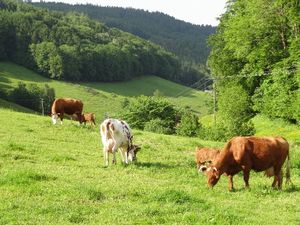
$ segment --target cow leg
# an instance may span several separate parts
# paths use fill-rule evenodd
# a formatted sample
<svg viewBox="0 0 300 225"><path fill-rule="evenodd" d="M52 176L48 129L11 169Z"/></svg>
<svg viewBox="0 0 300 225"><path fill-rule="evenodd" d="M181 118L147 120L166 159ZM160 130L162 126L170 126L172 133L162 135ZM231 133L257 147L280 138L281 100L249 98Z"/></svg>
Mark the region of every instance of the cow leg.
<svg viewBox="0 0 300 225"><path fill-rule="evenodd" d="M128 151L124 152L125 158L125 164L128 164L128 152L126 152Z"/></svg>
<svg viewBox="0 0 300 225"><path fill-rule="evenodd" d="M124 152L122 148L121 148L120 152L121 158L123 163L125 163L125 161Z"/></svg>
<svg viewBox="0 0 300 225"><path fill-rule="evenodd" d="M106 167L109 165L109 153L104 147L103 151L104 159L104 163Z"/></svg>
<svg viewBox="0 0 300 225"><path fill-rule="evenodd" d="M116 164L116 151L113 151L113 158L112 163L115 164Z"/></svg>
<svg viewBox="0 0 300 225"><path fill-rule="evenodd" d="M276 185L277 183L277 177L274 173L274 180L272 184L273 189Z"/></svg>
<svg viewBox="0 0 300 225"><path fill-rule="evenodd" d="M243 175L245 184L245 188L249 188L249 184L250 170L249 169L245 169L244 171L243 169Z"/></svg>
<svg viewBox="0 0 300 225"><path fill-rule="evenodd" d="M113 157L113 162L111 163L116 164L116 153L118 149L115 144L112 149Z"/></svg>
<svg viewBox="0 0 300 225"><path fill-rule="evenodd" d="M229 177L229 191L233 191L234 190L233 183L233 176L231 175L227 176Z"/></svg>
<svg viewBox="0 0 300 225"><path fill-rule="evenodd" d="M74 114L76 114L78 119L79 125L82 123L82 116L81 112L77 112Z"/></svg>
<svg viewBox="0 0 300 225"><path fill-rule="evenodd" d="M274 187L276 187L276 182L277 184L278 189L280 189L282 188L282 170L280 169L281 170L274 169L274 182L272 183L272 187L276 188Z"/></svg>
<svg viewBox="0 0 300 225"><path fill-rule="evenodd" d="M63 123L64 113L62 111L59 116L61 121L61 126Z"/></svg>

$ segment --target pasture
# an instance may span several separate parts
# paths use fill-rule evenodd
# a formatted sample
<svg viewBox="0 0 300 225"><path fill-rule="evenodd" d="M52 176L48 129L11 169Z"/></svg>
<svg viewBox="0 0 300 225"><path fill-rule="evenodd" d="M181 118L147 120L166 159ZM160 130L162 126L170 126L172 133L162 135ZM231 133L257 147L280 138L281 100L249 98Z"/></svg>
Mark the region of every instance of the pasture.
<svg viewBox="0 0 300 225"><path fill-rule="evenodd" d="M137 163L126 166L120 165L120 156L117 154L117 165L111 165L107 168L103 167L102 149L98 129L87 126L80 126L71 121L65 121L63 126L51 124L49 117L44 117L32 114L12 111L8 109L0 108L0 216L0 224L140 224L299 224L300 218L300 176L300 154L299 139L289 139L291 146L292 170L292 186L283 186L282 192L271 188L272 179L264 177L262 173L252 172L250 176L250 189L244 189L242 175L237 175L234 179L236 190L230 193L227 188L228 182L227 177L223 176L213 190L207 188L204 176L197 174L194 159L194 150L197 145L212 147L222 147L224 143L203 141L197 138L162 135L134 130L134 142L142 146ZM272 127L274 123L260 125L260 135L264 134L263 127ZM296 132L296 127L286 126L281 128Z"/></svg>
<svg viewBox="0 0 300 225"><path fill-rule="evenodd" d="M39 75L36 73L21 66L7 62L0 62L0 88L5 89L10 89L17 86L18 82L30 83L34 83L42 87L46 84L55 89L56 97L70 97L79 99L84 102L84 112L94 112L96 115L96 119L101 120L106 112L112 117L118 116L122 111L122 104L125 99L130 99L142 95L152 96L157 90L167 98L172 103L181 107L189 107L196 113L199 115L204 115L211 112L212 98L209 94L190 88L184 86L155 76L143 76L127 82L102 83L98 82L84 83L80 82L76 83L52 80Z"/></svg>

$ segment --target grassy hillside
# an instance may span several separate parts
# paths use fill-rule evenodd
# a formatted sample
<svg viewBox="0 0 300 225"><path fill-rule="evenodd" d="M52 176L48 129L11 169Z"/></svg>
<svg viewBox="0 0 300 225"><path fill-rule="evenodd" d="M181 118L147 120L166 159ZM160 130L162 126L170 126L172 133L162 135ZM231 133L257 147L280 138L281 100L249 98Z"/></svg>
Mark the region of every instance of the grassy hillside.
<svg viewBox="0 0 300 225"><path fill-rule="evenodd" d="M118 164L104 168L99 134L97 129L90 128L90 126L80 127L70 121L66 121L64 125L53 126L48 118L36 115L22 113L0 108L0 141L0 224L165 224L297 224L300 220L300 202L300 164L299 145L295 144L291 145L292 167L292 179L294 186L284 186L282 191L274 190L270 187L272 180L265 177L260 173L250 173L250 190L243 189L243 180L241 176L236 176L234 180L236 188L236 192L228 192L227 187L228 182L226 177L222 177L213 190L207 188L204 177L197 174L194 161L194 148L198 145L217 147L222 147L224 143L207 142L194 138L160 135L134 130L134 142L142 146L137 163L125 167L120 164L120 156L117 155Z"/></svg>
<svg viewBox="0 0 300 225"><path fill-rule="evenodd" d="M114 116L120 112L121 112L121 104L124 100L124 98L131 98L140 95L152 95L157 90L164 94L172 103L182 107L189 107L199 114L203 115L209 112L209 105L211 101L211 97L207 94L163 79L158 77L141 77L128 82L102 83L81 83L77 84L73 83L51 80L43 77L25 68L12 63L0 62L0 88L8 89L17 85L19 81L27 83L36 83L39 85L47 84L55 89L57 97L71 97L81 99L84 103L84 111L89 112L95 112L98 119L103 117L104 113L108 113L110 116Z"/></svg>

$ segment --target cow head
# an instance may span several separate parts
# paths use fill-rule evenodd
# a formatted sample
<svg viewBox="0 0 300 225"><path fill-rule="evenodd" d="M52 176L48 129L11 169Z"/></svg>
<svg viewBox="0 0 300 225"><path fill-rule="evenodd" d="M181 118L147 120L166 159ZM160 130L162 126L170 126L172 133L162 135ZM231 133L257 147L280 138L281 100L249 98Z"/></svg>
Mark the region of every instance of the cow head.
<svg viewBox="0 0 300 225"><path fill-rule="evenodd" d="M209 166L208 168L207 166L206 172L207 178L207 182L209 187L212 187L217 184L217 183L220 178L220 172L217 168L213 166Z"/></svg>
<svg viewBox="0 0 300 225"><path fill-rule="evenodd" d="M53 114L51 115L52 123L55 124L57 123L58 115L59 114L54 113L56 114Z"/></svg>
<svg viewBox="0 0 300 225"><path fill-rule="evenodd" d="M136 161L137 159L136 154L137 156L137 152L141 149L138 145L132 145L128 152L128 160L132 162L132 161Z"/></svg>
<svg viewBox="0 0 300 225"><path fill-rule="evenodd" d="M201 161L200 165L197 166L198 171L199 173L203 173L206 172L207 168L211 163L212 165L212 161L210 160L202 162Z"/></svg>

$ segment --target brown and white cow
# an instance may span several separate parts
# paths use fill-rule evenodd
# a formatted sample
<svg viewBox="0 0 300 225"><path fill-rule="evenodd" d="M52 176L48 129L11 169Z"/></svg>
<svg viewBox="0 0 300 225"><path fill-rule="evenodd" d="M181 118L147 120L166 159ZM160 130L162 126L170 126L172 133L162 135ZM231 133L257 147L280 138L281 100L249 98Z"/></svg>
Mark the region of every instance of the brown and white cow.
<svg viewBox="0 0 300 225"><path fill-rule="evenodd" d="M85 125L87 121L88 122L92 125L94 126L96 125L95 120L95 114L93 113L86 113L82 114L82 121Z"/></svg>
<svg viewBox="0 0 300 225"><path fill-rule="evenodd" d="M128 124L124 121L116 119L106 119L101 123L100 128L100 132L103 146L104 162L107 167L109 163L109 153L113 153L113 164L116 164L116 152L120 149L122 160L125 164L128 164L128 161L135 161L137 152L140 150L140 147L136 145L133 145L132 141L133 137L131 130Z"/></svg>
<svg viewBox="0 0 300 225"><path fill-rule="evenodd" d="M196 147L195 157L196 165L197 163L197 168L199 172L204 172L206 169L208 164L211 164L215 159L220 152L220 150L211 148L200 147Z"/></svg>
<svg viewBox="0 0 300 225"><path fill-rule="evenodd" d="M56 124L57 122L58 117L61 119L61 125L65 114L71 115L76 114L77 117L79 122L81 123L82 121L82 116L83 104L81 100L74 99L70 98L58 98L53 102L51 110L51 115L53 124Z"/></svg>
<svg viewBox="0 0 300 225"><path fill-rule="evenodd" d="M253 170L257 172L264 171L272 169L274 172L274 180L271 186L281 189L282 185L282 167L287 157L286 181L290 182L290 170L289 147L288 141L281 137L233 137L225 146L225 147L217 157L214 163L207 168L206 172L208 185L212 187L217 183L221 175L224 173L229 176L229 190L233 190L233 176L242 170L243 172L245 187L249 187L249 180L250 170Z"/></svg>

